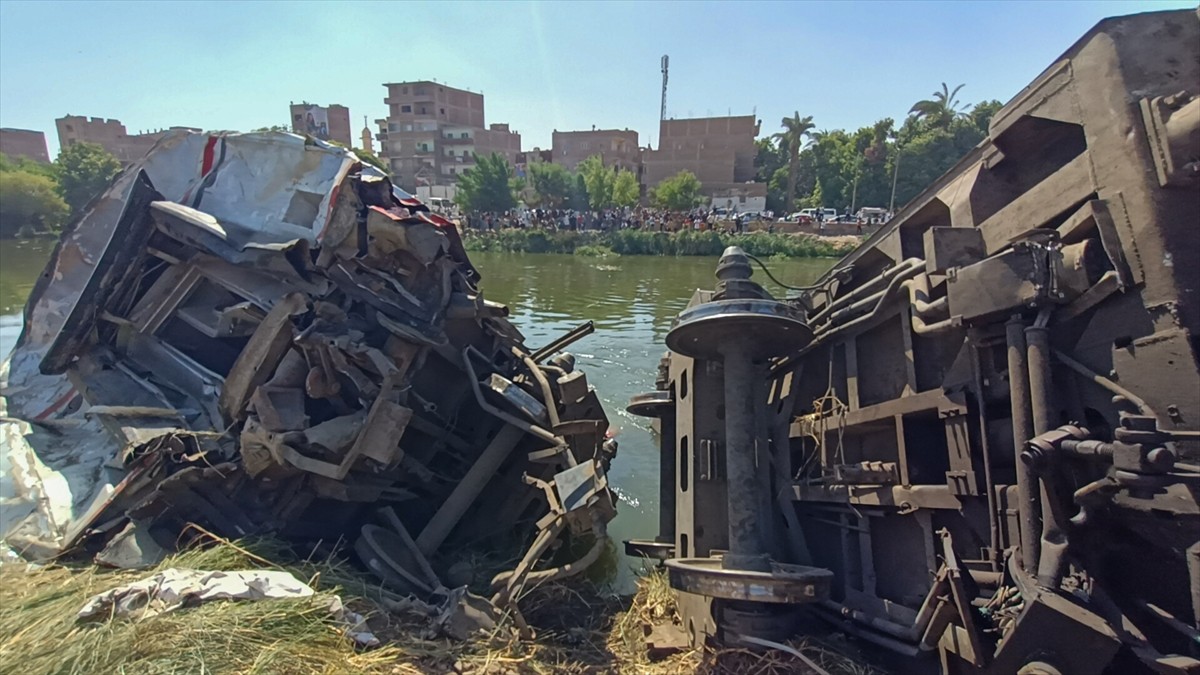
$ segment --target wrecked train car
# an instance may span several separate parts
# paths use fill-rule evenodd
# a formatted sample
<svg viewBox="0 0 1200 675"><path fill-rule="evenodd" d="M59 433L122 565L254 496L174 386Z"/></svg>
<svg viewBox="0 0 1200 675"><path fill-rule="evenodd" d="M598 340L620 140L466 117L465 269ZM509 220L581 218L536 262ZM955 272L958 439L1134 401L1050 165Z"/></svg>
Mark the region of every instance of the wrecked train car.
<svg viewBox="0 0 1200 675"><path fill-rule="evenodd" d="M699 291L665 339L670 352L654 392L634 399L629 410L661 420L665 517L657 539L627 542L627 550L665 558L691 641L760 644L794 635L797 614L821 615L849 634L909 658L901 670L953 673L1200 673L1200 228L1200 21L1195 10L1112 18L1099 24L994 116L987 139L813 286L776 301L752 280L749 257L731 248L718 264L716 291Z"/></svg>
<svg viewBox="0 0 1200 675"><path fill-rule="evenodd" d="M31 560L90 550L103 563L140 566L181 542L193 523L226 538L270 533L294 539L354 542L361 561L392 586L426 592L441 585L427 562L456 546L534 541L516 570L496 578L494 599L502 606L516 599L525 580L572 573L598 557L614 509L604 474L616 448L597 397L564 347L591 331L589 323L537 351L528 348L502 305L485 300L454 227L343 149L290 134L207 134L179 132L168 135L140 162L123 173L63 235L26 308L24 333L2 372L3 540ZM567 569L533 569L566 531L596 537L585 559Z"/></svg>

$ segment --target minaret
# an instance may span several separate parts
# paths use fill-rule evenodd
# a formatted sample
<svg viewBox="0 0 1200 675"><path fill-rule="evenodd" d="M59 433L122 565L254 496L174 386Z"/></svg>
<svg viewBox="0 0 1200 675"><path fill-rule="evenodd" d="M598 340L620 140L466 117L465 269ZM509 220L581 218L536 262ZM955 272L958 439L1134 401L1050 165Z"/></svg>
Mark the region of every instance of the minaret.
<svg viewBox="0 0 1200 675"><path fill-rule="evenodd" d="M372 133L367 123L367 116L364 114L364 127L361 133L362 150L373 153Z"/></svg>

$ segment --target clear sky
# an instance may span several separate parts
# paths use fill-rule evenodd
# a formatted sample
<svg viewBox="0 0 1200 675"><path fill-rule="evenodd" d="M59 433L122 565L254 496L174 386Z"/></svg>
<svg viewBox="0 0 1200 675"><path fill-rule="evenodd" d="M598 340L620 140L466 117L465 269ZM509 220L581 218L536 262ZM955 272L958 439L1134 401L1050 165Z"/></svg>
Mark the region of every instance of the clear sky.
<svg viewBox="0 0 1200 675"><path fill-rule="evenodd" d="M487 122L507 122L522 135L523 148L549 147L553 129L633 128L643 144L657 143L662 54L670 54L669 117L757 113L767 135L785 114L813 115L819 129L856 128L886 116L902 118L915 100L928 97L942 83L965 83L960 100L1009 99L1101 18L1156 9L1196 7L1196 2L1117 1L944 2L590 2L571 0L544 3L298 2L67 2L0 0L0 126L45 130L52 155L58 151L53 119L68 114L118 118L133 132L176 125L243 130L287 122L289 101L348 105L357 135L365 114L371 121L386 114L383 83L427 78L484 93Z"/></svg>

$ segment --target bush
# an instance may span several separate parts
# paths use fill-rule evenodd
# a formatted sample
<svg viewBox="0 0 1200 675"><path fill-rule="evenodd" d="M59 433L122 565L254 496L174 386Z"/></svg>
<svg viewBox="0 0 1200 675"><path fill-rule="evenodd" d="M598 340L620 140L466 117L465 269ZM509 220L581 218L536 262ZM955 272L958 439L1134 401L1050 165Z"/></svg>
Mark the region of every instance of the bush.
<svg viewBox="0 0 1200 675"><path fill-rule="evenodd" d="M736 245L755 257L839 257L849 252L853 245L829 241L813 235L759 232L738 234L728 234L710 230L706 231L682 230L673 233L641 230L591 231L555 231L511 229L492 232L470 232L463 238L467 251L492 251L592 255L719 256L727 246Z"/></svg>

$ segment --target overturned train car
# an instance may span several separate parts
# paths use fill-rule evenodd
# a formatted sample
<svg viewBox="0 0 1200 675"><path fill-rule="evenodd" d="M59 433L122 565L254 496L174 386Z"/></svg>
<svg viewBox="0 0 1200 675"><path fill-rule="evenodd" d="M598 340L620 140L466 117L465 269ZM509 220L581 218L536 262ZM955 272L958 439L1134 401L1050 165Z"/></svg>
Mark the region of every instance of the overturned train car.
<svg viewBox="0 0 1200 675"><path fill-rule="evenodd" d="M27 305L22 339L0 370L0 444L5 505L0 530L5 545L34 560L88 551L108 565L144 566L201 530L227 537L271 534L299 541L351 542L363 564L398 591L430 594L452 583L440 573L472 547L492 551L530 545L516 568L493 579L493 603L511 608L526 582L574 574L599 557L613 510L604 472L615 450L599 400L564 348L592 330L588 323L537 351L527 346L502 305L485 300L455 228L343 149L292 134L209 134L178 132L169 135L98 197L63 236ZM595 540L570 566L548 567L544 555L572 533Z"/></svg>
<svg viewBox="0 0 1200 675"><path fill-rule="evenodd" d="M959 673L1065 673L1198 672L1200 604L1200 169L1200 23L1194 10L1110 18L1095 27L994 117L986 140L813 286L776 301L752 280L748 257L731 248L718 265L715 291L699 291L670 331L657 389L632 401L630 411L659 419L663 433L663 519L656 539L626 542L629 550L665 559L691 640L760 644L794 635L796 615L820 615L852 635L911 659L904 668Z"/></svg>

